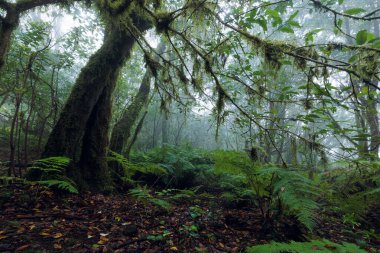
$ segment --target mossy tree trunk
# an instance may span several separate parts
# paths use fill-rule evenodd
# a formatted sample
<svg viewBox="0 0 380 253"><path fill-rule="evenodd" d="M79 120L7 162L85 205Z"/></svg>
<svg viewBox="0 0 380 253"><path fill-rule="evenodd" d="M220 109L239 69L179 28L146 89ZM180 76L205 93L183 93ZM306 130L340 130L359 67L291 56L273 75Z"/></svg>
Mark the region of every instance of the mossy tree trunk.
<svg viewBox="0 0 380 253"><path fill-rule="evenodd" d="M120 70L124 63L129 57L133 46L135 42L135 37L113 26L114 27L108 27L104 42L101 48L91 56L87 64L82 70L57 122L50 135L42 157L55 156L65 156L70 157L73 161L73 165L67 170L67 174L77 183L80 189L99 191L109 190L110 186L110 178L105 157L108 144L108 133L111 114L111 96L115 86ZM148 26L141 26L139 30L147 30Z"/></svg>
<svg viewBox="0 0 380 253"><path fill-rule="evenodd" d="M374 96L373 95L369 95L367 102L366 113L366 117L368 124L371 137L370 140L369 149L371 156L372 159L378 159L379 157L380 135L379 123L379 119L377 107L377 102ZM376 88L372 87L369 87L369 93L372 94L376 94Z"/></svg>
<svg viewBox="0 0 380 253"><path fill-rule="evenodd" d="M112 184L110 174L107 167L107 163L106 159L108 143L109 124L111 119L111 108L112 102L111 100L113 92L118 74L116 71L110 79L110 81L104 89L88 120L85 131L85 134L83 138L82 150L79 165L81 174L82 184L87 188L91 190L98 191L96 190L107 191L112 190Z"/></svg>
<svg viewBox="0 0 380 253"><path fill-rule="evenodd" d="M124 155L128 158L129 152L128 152L133 143L134 139L135 133L139 131L138 125L145 114L148 105L149 99L151 78L152 74L148 68L143 78L137 94L130 105L127 108L123 114L121 119L117 122L112 132L110 144L110 149L116 152Z"/></svg>
<svg viewBox="0 0 380 253"><path fill-rule="evenodd" d="M149 100L151 89L151 80L153 76L152 70L148 66L145 74L140 85L139 90L132 102L127 108L123 114L121 119L117 122L112 132L110 144L110 149L114 151L123 155L128 158L131 149L140 131L143 124L144 119L147 112L147 108L149 104ZM157 54L161 54L164 53L165 45L162 41L157 48ZM155 62L159 60L158 57L154 57Z"/></svg>

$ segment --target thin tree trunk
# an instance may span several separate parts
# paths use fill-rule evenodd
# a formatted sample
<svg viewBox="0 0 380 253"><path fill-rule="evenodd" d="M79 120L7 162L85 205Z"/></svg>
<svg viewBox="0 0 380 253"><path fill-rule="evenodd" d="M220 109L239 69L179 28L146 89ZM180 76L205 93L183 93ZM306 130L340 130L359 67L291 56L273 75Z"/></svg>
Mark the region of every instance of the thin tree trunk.
<svg viewBox="0 0 380 253"><path fill-rule="evenodd" d="M168 115L164 112L162 116L161 126L162 142L162 147L164 147L167 143L168 145L168 127L169 129Z"/></svg>
<svg viewBox="0 0 380 253"><path fill-rule="evenodd" d="M17 133L18 117L21 101L18 96L19 95L16 95L15 102L15 111L12 120L10 132L10 138L9 142L10 146L10 165L8 171L8 176L12 176L12 172L14 175L15 169L15 150L16 152L15 145L15 132Z"/></svg>
<svg viewBox="0 0 380 253"><path fill-rule="evenodd" d="M125 152L127 156L128 159L131 149L133 145L137 139L137 137L141 130L143 125L144 120L147 114L147 111L145 111L145 112L137 126L136 131L135 130L134 135L131 140L130 143L127 144L125 148Z"/></svg>
<svg viewBox="0 0 380 253"><path fill-rule="evenodd" d="M134 135L135 131L138 130L137 126L145 112L148 103L150 91L150 85L152 74L148 68L143 78L138 92L136 96L131 103L127 108L123 114L122 118L117 122L113 130L110 143L110 149L118 153L122 153L128 157L129 154L125 153L124 147L130 145Z"/></svg>
<svg viewBox="0 0 380 253"><path fill-rule="evenodd" d="M110 143L110 149L118 153L122 153L128 158L132 146L135 141L143 123L143 119L145 118L146 112L149 102L149 97L151 89L151 80L153 76L152 72L148 66L145 74L143 78L137 94L130 105L128 106L120 120L116 124L113 130ZM158 46L157 54L162 54L165 49L165 45L162 41ZM158 57L155 57L155 60L158 60Z"/></svg>
<svg viewBox="0 0 380 253"><path fill-rule="evenodd" d="M370 144L369 149L370 153L372 156L372 158L378 159L379 157L380 134L379 123L379 119L377 107L377 103L373 95L369 95L368 100L367 98L366 118L369 128L371 137L370 140ZM369 93L376 93L376 89L373 86L369 87Z"/></svg>
<svg viewBox="0 0 380 253"><path fill-rule="evenodd" d="M35 92L35 88L33 82L33 80L31 80L32 95L31 98L29 107L28 114L25 125L24 136L24 164L27 165L28 163L28 138L30 122L31 117L33 113L35 102L35 96L36 96ZM20 170L20 175L21 173L21 168Z"/></svg>

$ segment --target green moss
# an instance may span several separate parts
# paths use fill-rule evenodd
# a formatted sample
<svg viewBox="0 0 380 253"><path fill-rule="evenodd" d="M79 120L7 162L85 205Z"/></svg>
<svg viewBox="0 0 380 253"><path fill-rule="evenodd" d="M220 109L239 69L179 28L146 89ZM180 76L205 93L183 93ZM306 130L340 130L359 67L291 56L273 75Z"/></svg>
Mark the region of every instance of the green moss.
<svg viewBox="0 0 380 253"><path fill-rule="evenodd" d="M155 22L156 32L158 33L162 33L168 30L168 29L170 25L174 20L172 13L162 12L160 12L156 14L156 18Z"/></svg>

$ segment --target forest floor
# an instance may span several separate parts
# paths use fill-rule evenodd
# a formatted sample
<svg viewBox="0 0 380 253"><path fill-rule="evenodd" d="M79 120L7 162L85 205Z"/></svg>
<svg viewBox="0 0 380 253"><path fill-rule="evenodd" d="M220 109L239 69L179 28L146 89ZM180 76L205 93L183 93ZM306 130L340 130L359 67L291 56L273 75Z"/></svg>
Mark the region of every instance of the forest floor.
<svg viewBox="0 0 380 253"><path fill-rule="evenodd" d="M172 204L169 211L165 211L150 203L134 200L128 195L97 195L91 194L63 196L55 193L48 189L37 185L26 185L19 183L14 183L1 189L2 194L0 200L0 252L152 252L245 252L246 247L267 242L271 239L277 239L263 237L261 232L262 220L259 210L240 208L225 208L217 197L208 196L200 196L189 199L183 199ZM351 241L350 236L344 233L346 226L338 221L322 222L317 229L320 236L336 242ZM290 225L279 228L281 240L298 239L300 231Z"/></svg>

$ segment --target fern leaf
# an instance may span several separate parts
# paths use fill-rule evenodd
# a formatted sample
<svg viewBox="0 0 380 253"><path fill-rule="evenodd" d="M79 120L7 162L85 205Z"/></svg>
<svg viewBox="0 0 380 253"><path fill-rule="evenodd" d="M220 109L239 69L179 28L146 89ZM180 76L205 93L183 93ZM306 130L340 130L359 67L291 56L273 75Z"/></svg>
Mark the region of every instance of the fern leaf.
<svg viewBox="0 0 380 253"><path fill-rule="evenodd" d="M59 189L66 191L70 193L74 193L77 194L79 193L76 187L71 183L67 181L59 180L44 180L42 181L38 181L37 183L41 184L46 185L49 187L54 187L54 186L58 188Z"/></svg>

